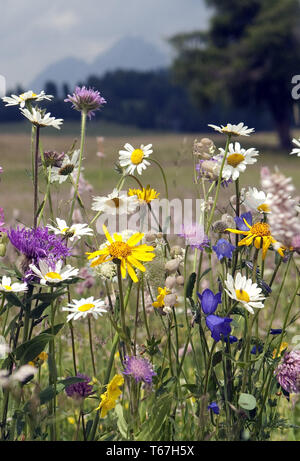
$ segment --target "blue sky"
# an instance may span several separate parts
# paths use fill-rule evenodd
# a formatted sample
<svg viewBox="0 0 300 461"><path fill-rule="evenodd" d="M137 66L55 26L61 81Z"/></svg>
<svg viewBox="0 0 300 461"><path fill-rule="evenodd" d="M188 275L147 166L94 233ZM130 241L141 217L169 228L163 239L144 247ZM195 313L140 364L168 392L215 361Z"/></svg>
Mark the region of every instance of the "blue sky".
<svg viewBox="0 0 300 461"><path fill-rule="evenodd" d="M61 0L15 0L11 2L2 2L1 8L0 51L0 74L6 77L8 88L18 83L25 87L37 74L49 64L65 57L70 56L82 58L90 62L96 56L124 36L140 36L164 50L168 50L165 39L179 32L203 29L207 27L209 13L203 0Z"/></svg>

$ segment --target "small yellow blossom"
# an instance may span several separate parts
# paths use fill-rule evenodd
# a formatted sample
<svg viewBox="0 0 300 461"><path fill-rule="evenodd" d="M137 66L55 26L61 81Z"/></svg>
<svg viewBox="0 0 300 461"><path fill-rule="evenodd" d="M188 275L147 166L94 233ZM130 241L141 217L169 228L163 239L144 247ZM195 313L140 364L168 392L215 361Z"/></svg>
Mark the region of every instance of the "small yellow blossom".
<svg viewBox="0 0 300 461"><path fill-rule="evenodd" d="M288 343L286 342L282 342L280 345L279 351L277 354L277 350L276 347L273 351L273 357L271 358L275 359L277 357L281 357L282 352L288 347Z"/></svg>
<svg viewBox="0 0 300 461"><path fill-rule="evenodd" d="M160 287L158 287L158 292L157 301L156 301L152 303L153 307L157 308L164 307L165 305L164 300L165 296L171 293L170 290L169 291L167 287L162 288Z"/></svg>
<svg viewBox="0 0 300 461"><path fill-rule="evenodd" d="M157 191L153 189L148 185L147 188L137 189L129 189L128 195L131 196L137 196L140 203L149 203L160 195Z"/></svg>

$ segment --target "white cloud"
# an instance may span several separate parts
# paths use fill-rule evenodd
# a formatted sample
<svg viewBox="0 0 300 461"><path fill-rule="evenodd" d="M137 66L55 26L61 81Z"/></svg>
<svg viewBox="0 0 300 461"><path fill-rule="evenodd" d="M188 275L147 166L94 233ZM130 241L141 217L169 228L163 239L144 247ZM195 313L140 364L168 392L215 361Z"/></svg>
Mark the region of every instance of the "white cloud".
<svg viewBox="0 0 300 461"><path fill-rule="evenodd" d="M6 77L8 87L12 87L18 82L25 86L44 68L49 64L68 56L91 60L100 52L122 37L128 35L140 36L162 48L165 48L166 39L170 36L177 33L206 27L208 14L203 0L126 0L84 0L51 0L51 2L42 2L38 0L14 0L14 2L2 2L1 8L0 51L0 73Z"/></svg>

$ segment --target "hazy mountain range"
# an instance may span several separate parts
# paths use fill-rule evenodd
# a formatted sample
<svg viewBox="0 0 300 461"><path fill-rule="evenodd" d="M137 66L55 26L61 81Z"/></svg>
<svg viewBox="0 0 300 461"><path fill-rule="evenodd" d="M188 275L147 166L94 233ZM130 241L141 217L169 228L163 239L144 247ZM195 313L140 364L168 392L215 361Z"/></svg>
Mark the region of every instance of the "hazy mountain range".
<svg viewBox="0 0 300 461"><path fill-rule="evenodd" d="M170 56L164 53L154 45L139 37L124 37L106 51L98 55L92 63L88 63L82 59L71 57L67 57L51 64L40 73L31 83L30 87L35 89L35 91L39 91L43 89L47 81L51 81L60 86L64 83L68 83L71 87L80 82L84 82L87 76L93 75L102 76L105 72L120 69L145 71L167 67L170 63Z"/></svg>

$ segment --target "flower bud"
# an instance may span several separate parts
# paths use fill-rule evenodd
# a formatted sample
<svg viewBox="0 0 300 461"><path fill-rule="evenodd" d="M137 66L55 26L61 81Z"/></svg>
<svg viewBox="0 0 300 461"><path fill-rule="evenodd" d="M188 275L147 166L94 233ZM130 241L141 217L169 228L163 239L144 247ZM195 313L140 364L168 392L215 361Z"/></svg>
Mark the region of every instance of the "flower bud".
<svg viewBox="0 0 300 461"><path fill-rule="evenodd" d="M183 249L178 245L176 245L172 247L170 251L170 254L172 258L179 257L177 256L182 256L183 254Z"/></svg>
<svg viewBox="0 0 300 461"><path fill-rule="evenodd" d="M165 306L172 307L174 307L176 303L177 299L177 298L175 293L172 293L165 296L164 299Z"/></svg>
<svg viewBox="0 0 300 461"><path fill-rule="evenodd" d="M205 159L209 159L214 153L216 149L216 148L212 140L208 138L202 138L200 141L196 140L194 141L193 152L194 155L201 157Z"/></svg>
<svg viewBox="0 0 300 461"><path fill-rule="evenodd" d="M179 267L180 263L180 261L177 257L177 259L173 259L168 261L165 265L165 269L169 272L171 273L177 271Z"/></svg>
<svg viewBox="0 0 300 461"><path fill-rule="evenodd" d="M168 276L165 282L165 286L169 289L171 289L175 286L176 280L176 278L172 276Z"/></svg>
<svg viewBox="0 0 300 461"><path fill-rule="evenodd" d="M184 277L180 275L181 276L177 276L176 281L177 284L181 286L185 285L184 284Z"/></svg>

